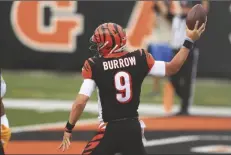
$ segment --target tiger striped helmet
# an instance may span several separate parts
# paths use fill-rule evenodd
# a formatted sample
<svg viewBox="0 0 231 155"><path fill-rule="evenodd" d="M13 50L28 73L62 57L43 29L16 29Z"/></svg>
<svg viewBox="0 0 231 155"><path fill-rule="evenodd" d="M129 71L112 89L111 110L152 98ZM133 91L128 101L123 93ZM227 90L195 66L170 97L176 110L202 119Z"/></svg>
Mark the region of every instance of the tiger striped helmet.
<svg viewBox="0 0 231 155"><path fill-rule="evenodd" d="M101 56L105 56L109 54L115 53L123 51L124 48L127 40L126 33L123 28L119 25L114 23L106 23L99 25L94 32L94 33L90 39L90 42L94 44L89 48L92 50L97 50Z"/></svg>

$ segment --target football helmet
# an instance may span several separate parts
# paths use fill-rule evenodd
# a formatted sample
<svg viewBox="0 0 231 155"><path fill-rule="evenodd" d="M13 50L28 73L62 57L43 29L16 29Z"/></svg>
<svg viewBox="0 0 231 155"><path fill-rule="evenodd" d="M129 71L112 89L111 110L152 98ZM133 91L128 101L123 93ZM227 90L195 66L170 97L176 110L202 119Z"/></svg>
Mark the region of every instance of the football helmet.
<svg viewBox="0 0 231 155"><path fill-rule="evenodd" d="M100 25L95 29L95 30L91 38L90 39L90 43L92 44L89 49L93 51L97 51L100 56L105 56L114 53L122 52L125 47L127 39L125 30L119 25L114 23L105 23Z"/></svg>

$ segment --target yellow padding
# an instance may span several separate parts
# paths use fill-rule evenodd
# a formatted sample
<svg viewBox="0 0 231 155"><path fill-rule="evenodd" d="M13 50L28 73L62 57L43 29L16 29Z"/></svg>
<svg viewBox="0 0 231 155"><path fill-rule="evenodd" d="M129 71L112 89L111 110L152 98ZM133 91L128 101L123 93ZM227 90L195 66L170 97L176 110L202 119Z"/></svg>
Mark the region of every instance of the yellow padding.
<svg viewBox="0 0 231 155"><path fill-rule="evenodd" d="M11 132L10 128L7 127L3 125L1 125L1 142L3 143L3 147L5 148L9 141L11 137Z"/></svg>

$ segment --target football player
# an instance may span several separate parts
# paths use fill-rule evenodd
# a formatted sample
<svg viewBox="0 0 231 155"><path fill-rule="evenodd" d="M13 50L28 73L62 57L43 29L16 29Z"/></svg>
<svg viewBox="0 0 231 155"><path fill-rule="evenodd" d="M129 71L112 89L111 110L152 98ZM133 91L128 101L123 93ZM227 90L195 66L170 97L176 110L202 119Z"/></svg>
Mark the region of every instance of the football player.
<svg viewBox="0 0 231 155"><path fill-rule="evenodd" d="M4 148L5 148L10 139L11 135L11 131L9 127L9 123L7 117L5 113L5 111L4 107L3 102L2 100L6 92L6 84L3 78L2 77L1 75L1 96L0 101L1 111L0 115L1 113L1 142Z"/></svg>
<svg viewBox="0 0 231 155"><path fill-rule="evenodd" d="M194 47L187 58L185 62L179 71L175 74L170 77L170 81L176 93L176 94L180 99L180 111L175 115L189 115L190 106L193 104L194 90L194 89L196 82L196 78L197 68L199 56L199 49L196 45ZM183 0L179 1L174 1L175 7L177 6L179 7L179 11L174 12L170 12L170 13L173 17L172 18L172 34L170 46L171 46L173 51L173 55L176 55L181 47L184 41L182 38L186 35L185 31L186 23L186 18L188 13L191 9L191 8L197 4L202 4L206 11L208 12L209 7L209 3L208 0L202 0L194 1Z"/></svg>
<svg viewBox="0 0 231 155"><path fill-rule="evenodd" d="M144 79L147 75L162 76L169 76L176 73L181 67L186 59L196 40L198 40L205 29L205 24L198 28L198 21L194 30L187 29L187 37L181 49L171 62L155 61L153 57L143 49L141 49L131 52L129 52L125 49L127 38L126 34L122 27L114 23L105 23L96 28L93 35L90 40L93 44L90 49L95 49L97 56L87 59L84 64L82 71L82 75L84 79L82 85L70 112L70 116L65 128L63 140L59 148L64 151L70 147L70 139L72 134L72 130L79 119L93 91L97 88L99 99L99 104L100 114L104 123L100 125L97 133L84 149L82 153L84 155L112 155L118 152L130 155L143 155L147 153L142 142L142 134L141 124L139 120L138 109L140 101L141 86Z"/></svg>

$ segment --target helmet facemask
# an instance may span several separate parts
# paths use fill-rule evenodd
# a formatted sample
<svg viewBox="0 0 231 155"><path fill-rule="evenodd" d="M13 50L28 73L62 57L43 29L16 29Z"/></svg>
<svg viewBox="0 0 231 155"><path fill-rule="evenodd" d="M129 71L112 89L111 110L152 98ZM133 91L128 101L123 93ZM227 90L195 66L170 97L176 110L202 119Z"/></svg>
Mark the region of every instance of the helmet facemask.
<svg viewBox="0 0 231 155"><path fill-rule="evenodd" d="M98 51L98 47L97 43L93 41L92 36L89 41L90 43L90 45L89 49L94 56L100 56L100 52Z"/></svg>

